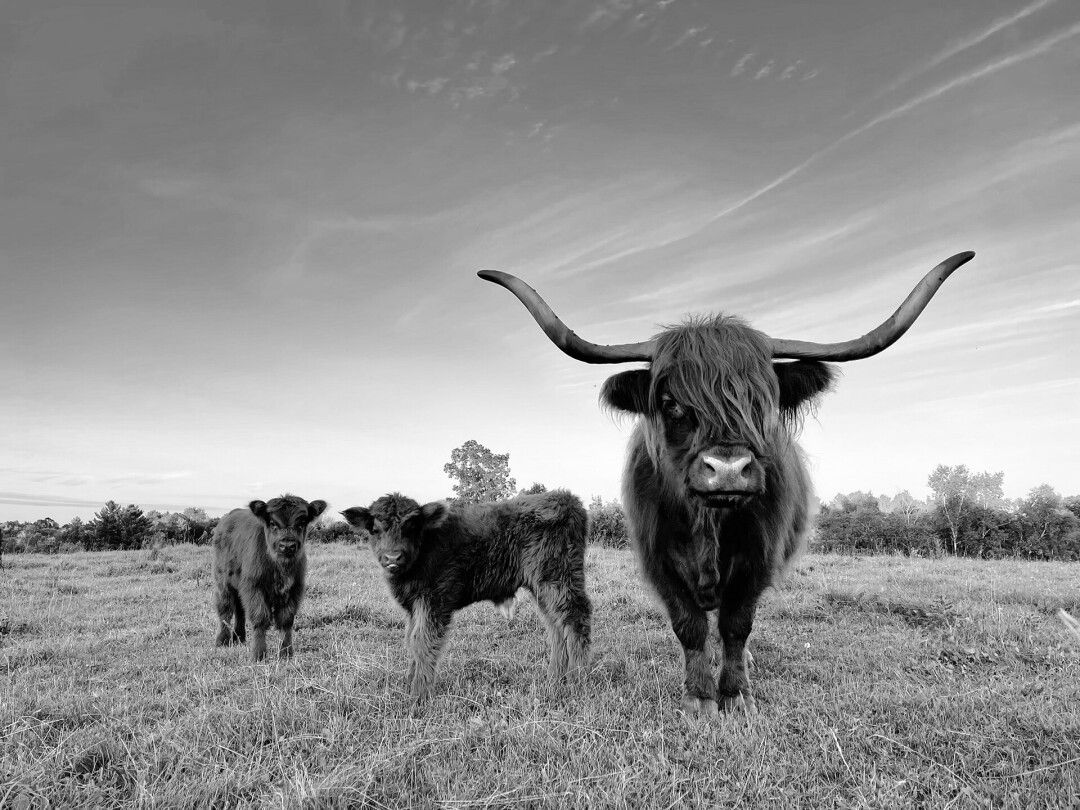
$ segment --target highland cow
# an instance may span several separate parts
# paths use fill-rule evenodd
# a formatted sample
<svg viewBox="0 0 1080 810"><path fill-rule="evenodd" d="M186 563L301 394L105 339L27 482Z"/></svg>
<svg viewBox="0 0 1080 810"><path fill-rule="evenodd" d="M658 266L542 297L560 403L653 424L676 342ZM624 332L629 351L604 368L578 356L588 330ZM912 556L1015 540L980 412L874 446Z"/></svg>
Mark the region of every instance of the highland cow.
<svg viewBox="0 0 1080 810"><path fill-rule="evenodd" d="M547 631L551 649L548 670L554 680L579 673L587 663L591 629L591 606L585 588L584 565L588 517L580 500L569 492L557 490L540 494L522 495L506 501L452 506L437 501L423 505L397 493L380 497L369 508L353 507L342 513L350 524L369 532L371 548L382 569L392 596L408 614L406 641L408 658L407 683L411 695L420 702L431 695L439 657L445 644L454 612L476 602L491 600L509 618L515 592L522 586L532 593Z"/></svg>
<svg viewBox="0 0 1080 810"><path fill-rule="evenodd" d="M520 299L556 346L575 359L591 363L649 362L649 368L627 371L608 378L601 391L602 402L611 409L640 417L631 439L623 481L623 495L631 536L643 575L662 601L685 656L684 710L714 716L719 708L755 708L747 671L747 643L759 599L800 552L807 529L811 484L795 436L802 412L831 387L835 371L822 361L849 361L868 357L890 346L909 328L945 279L975 254L962 252L938 265L920 282L892 317L863 337L833 345L770 338L735 317L695 317L642 343L609 346L587 342L567 328L535 291L514 275L481 270L480 277L504 286ZM723 654L718 680L713 680L708 620L714 610Z"/></svg>
<svg viewBox="0 0 1080 810"><path fill-rule="evenodd" d="M266 657L266 632L271 623L283 634L279 654L282 659L293 655L293 623L305 591L306 567L306 538L311 524L325 509L327 504L319 499L310 503L294 495L285 495L266 502L254 500L244 509L235 509L222 518L214 532L214 570L215 586L213 602L221 623L216 638L217 647L246 642L245 618L250 620L253 632L252 655L256 662Z"/></svg>

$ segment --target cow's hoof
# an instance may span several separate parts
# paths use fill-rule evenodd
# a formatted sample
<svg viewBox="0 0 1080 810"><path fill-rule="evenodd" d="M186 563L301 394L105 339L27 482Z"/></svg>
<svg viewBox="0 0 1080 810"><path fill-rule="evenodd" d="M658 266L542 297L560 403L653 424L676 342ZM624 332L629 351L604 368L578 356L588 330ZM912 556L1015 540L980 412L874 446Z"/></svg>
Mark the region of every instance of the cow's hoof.
<svg viewBox="0 0 1080 810"><path fill-rule="evenodd" d="M682 701L682 710L689 716L699 716L708 719L717 717L718 713L718 705L716 701L705 698L706 699L690 696L685 696Z"/></svg>
<svg viewBox="0 0 1080 810"><path fill-rule="evenodd" d="M727 713L744 714L749 715L756 714L757 710L756 702L752 695L748 693L740 693L730 696L721 696L720 701L721 708Z"/></svg>

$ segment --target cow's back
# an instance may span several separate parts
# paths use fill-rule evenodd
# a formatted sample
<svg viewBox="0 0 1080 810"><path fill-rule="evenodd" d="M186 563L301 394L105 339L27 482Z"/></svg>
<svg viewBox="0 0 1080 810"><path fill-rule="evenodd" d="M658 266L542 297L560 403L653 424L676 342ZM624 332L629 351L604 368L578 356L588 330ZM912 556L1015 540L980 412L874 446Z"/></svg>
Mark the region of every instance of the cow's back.
<svg viewBox="0 0 1080 810"><path fill-rule="evenodd" d="M215 561L215 576L220 580L231 582L235 585L243 570L259 567L262 558L266 556L262 526L258 520L248 509L239 508L231 511L221 519L214 531Z"/></svg>

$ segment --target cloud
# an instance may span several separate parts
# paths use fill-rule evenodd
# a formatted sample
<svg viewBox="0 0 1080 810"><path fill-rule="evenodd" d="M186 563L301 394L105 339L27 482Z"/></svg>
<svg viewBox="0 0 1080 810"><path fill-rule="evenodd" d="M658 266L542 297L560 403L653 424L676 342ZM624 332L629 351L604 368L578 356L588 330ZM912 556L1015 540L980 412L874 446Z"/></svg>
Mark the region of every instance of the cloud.
<svg viewBox="0 0 1080 810"><path fill-rule="evenodd" d="M752 60L755 55L755 52L748 52L740 58L734 67L730 75L735 76L739 75L745 70L748 63Z"/></svg>
<svg viewBox="0 0 1080 810"><path fill-rule="evenodd" d="M1006 17L1001 17L993 21L986 28L955 41L936 55L913 70L903 74L873 96L873 101L897 89L916 77L928 71L956 55L981 43L993 35L1059 0L1035 0L1037 1Z"/></svg>
<svg viewBox="0 0 1080 810"><path fill-rule="evenodd" d="M103 506L103 501L71 498L62 496L43 495L34 493L0 492L0 504L31 506L85 508Z"/></svg>
<svg viewBox="0 0 1080 810"><path fill-rule="evenodd" d="M1058 44L1080 34L1080 22L1022 50L993 61L931 89L872 119L866 123L843 135L802 162L759 189L723 209L715 215L714 221L733 213L789 180L820 159L854 138L883 123L895 119L932 100L984 77L1045 53ZM748 54L740 63L749 58L753 54ZM808 74L804 79L813 77Z"/></svg>

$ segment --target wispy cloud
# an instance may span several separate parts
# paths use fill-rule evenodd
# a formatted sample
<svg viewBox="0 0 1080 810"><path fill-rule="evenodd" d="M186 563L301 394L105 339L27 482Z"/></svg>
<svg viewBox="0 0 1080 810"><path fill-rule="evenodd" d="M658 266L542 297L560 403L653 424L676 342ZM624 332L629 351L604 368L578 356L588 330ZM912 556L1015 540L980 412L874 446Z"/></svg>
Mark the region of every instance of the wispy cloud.
<svg viewBox="0 0 1080 810"><path fill-rule="evenodd" d="M843 135L802 162L757 190L724 208L714 216L715 221L742 208L786 182L834 150L878 125L898 118L932 100L984 77L1048 52L1054 46L1080 34L1080 22L1037 42L1029 47L988 63L977 69L961 75L935 87L872 119L866 123Z"/></svg>
<svg viewBox="0 0 1080 810"><path fill-rule="evenodd" d="M1012 14L994 20L986 27L967 36L958 39L934 56L914 69L901 75L873 96L871 100L875 100L897 89L953 57L983 42L995 34L1013 25L1027 17L1054 3L1059 0L1038 0Z"/></svg>
<svg viewBox="0 0 1080 810"><path fill-rule="evenodd" d="M730 76L736 76L741 74L746 68L748 64L756 54L754 52L750 52L743 55L738 61L731 72Z"/></svg>

